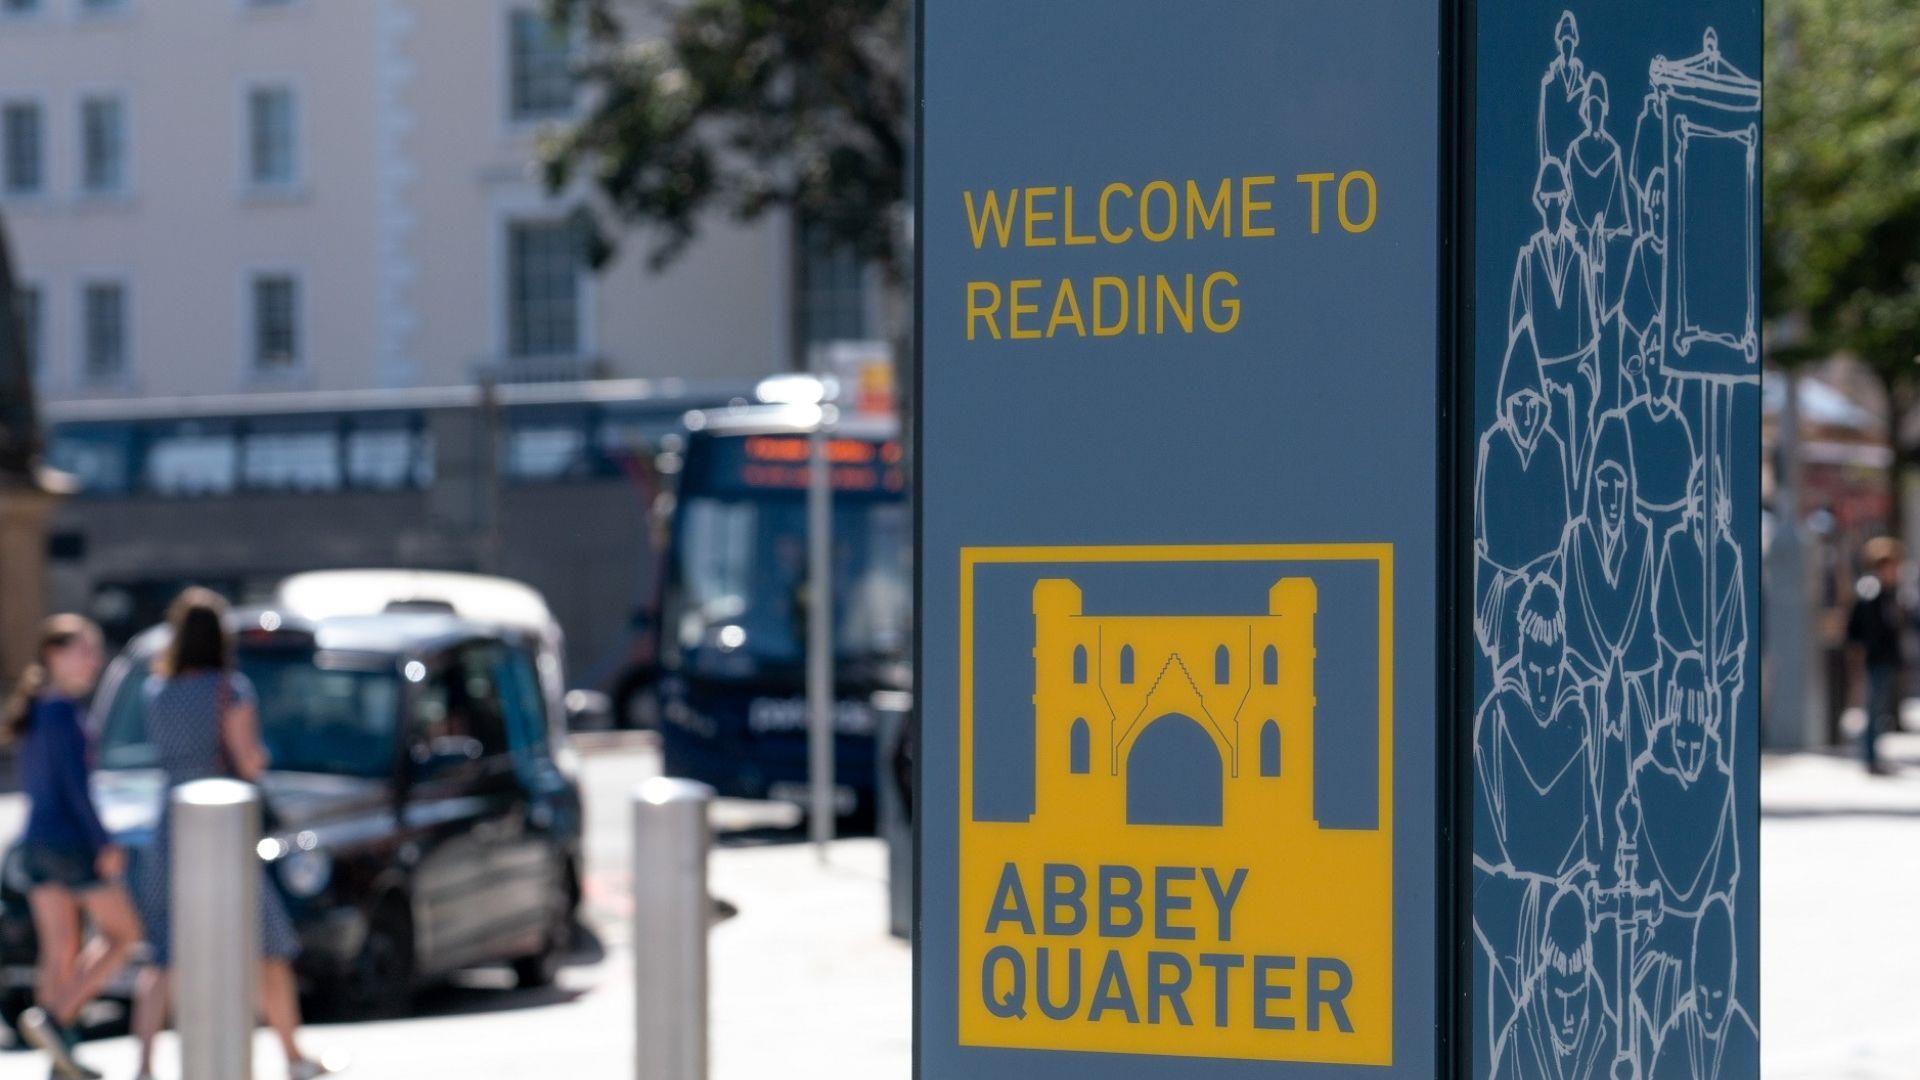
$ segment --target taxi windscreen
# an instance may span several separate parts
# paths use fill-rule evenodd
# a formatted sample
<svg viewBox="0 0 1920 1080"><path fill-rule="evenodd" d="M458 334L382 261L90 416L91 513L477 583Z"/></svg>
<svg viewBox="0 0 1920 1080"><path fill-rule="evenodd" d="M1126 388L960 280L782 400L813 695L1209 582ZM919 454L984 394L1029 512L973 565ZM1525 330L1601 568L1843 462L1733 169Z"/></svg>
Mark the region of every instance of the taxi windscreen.
<svg viewBox="0 0 1920 1080"><path fill-rule="evenodd" d="M275 770L371 777L387 776L393 769L402 684L390 658L349 658L301 648L241 649L237 653L238 665L258 694L261 731ZM157 762L146 729L146 704L152 676L143 665L128 674L113 690L111 700L97 703L101 725L97 767L108 769L152 768Z"/></svg>

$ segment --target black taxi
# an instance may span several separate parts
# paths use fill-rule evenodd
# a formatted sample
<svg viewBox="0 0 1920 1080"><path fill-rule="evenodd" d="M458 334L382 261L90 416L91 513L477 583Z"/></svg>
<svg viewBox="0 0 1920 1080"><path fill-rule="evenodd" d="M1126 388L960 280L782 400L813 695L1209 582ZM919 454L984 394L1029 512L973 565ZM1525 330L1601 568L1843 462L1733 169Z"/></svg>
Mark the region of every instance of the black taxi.
<svg viewBox="0 0 1920 1080"><path fill-rule="evenodd" d="M550 983L571 937L580 896L582 813L579 789L565 767L564 726L543 689L540 635L438 611L406 610L305 620L279 610L235 612L236 660L258 693L261 730L272 764L262 784L267 823L257 851L287 901L304 945L296 969L315 1004L374 1016L403 1013L421 983L469 966L507 962L523 986ZM93 704L96 733L95 799L106 825L137 860L152 838L165 792L144 727L145 683L168 632L160 626L138 636L109 667ZM16 863L10 852L0 875L0 973L10 1012L31 985L35 942Z"/></svg>

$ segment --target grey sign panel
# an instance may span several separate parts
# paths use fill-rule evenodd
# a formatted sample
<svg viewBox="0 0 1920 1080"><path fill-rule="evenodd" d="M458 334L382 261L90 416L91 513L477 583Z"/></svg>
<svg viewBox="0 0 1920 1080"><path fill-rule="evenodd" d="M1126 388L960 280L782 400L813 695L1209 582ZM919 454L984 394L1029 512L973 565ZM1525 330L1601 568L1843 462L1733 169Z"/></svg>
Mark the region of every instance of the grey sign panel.
<svg viewBox="0 0 1920 1080"><path fill-rule="evenodd" d="M1395 1L923 0L919 441L921 621L917 1072L930 1080L1001 1076L1134 1078L1431 1077L1437 1072L1439 867L1436 835L1441 493L1439 267L1440 11Z"/></svg>

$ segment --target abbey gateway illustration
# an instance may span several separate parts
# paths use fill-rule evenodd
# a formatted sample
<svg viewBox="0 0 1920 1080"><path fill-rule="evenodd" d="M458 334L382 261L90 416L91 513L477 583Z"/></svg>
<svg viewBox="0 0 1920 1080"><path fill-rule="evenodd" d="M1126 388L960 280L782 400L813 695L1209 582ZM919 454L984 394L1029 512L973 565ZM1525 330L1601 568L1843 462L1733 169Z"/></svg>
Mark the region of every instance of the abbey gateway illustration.
<svg viewBox="0 0 1920 1080"><path fill-rule="evenodd" d="M1277 826L1314 824L1315 621L1317 594L1312 579L1293 577L1279 579L1268 592L1268 614L1249 616L1097 616L1084 614L1081 589L1070 579L1041 579L1033 589L1037 823L1070 819L1101 824L1216 827L1257 818Z"/></svg>

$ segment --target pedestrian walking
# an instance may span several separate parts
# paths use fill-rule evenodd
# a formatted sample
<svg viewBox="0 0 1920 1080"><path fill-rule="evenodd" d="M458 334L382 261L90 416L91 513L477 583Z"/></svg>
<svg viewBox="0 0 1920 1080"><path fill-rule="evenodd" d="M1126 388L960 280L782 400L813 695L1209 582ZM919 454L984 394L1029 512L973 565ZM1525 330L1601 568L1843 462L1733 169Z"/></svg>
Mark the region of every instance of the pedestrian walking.
<svg viewBox="0 0 1920 1080"><path fill-rule="evenodd" d="M231 643L224 626L226 603L210 590L194 588L182 593L169 610L170 642L159 659L144 695L147 736L166 781L161 797L162 816L150 858L144 858L136 880L136 901L152 948L152 969L144 976L135 1002L134 1025L140 1048L140 1077L150 1079L154 1039L165 1023L170 996L171 903L170 810L172 788L193 781L224 776L256 783L268 767L267 752L260 738L255 694L248 680L233 668ZM334 1070L303 1052L298 1042L299 1010L292 964L300 945L284 903L262 867L259 891L260 1009L281 1043L291 1080L311 1080Z"/></svg>
<svg viewBox="0 0 1920 1080"><path fill-rule="evenodd" d="M1897 723L1905 634L1912 617L1900 595L1900 573L1904 551L1898 540L1883 536L1869 541L1862 550L1869 573L1859 580L1847 627L1847 641L1862 658L1866 679L1866 722L1862 737L1863 763L1871 775L1884 775L1889 771L1877 756L1877 741L1880 731L1893 729Z"/></svg>
<svg viewBox="0 0 1920 1080"><path fill-rule="evenodd" d="M19 1032L25 1041L51 1056L54 1077L71 1080L101 1076L74 1059L79 1014L123 968L142 933L131 901L121 882L126 860L101 824L90 793L90 753L78 703L89 697L102 668L104 654L99 628L79 615L57 615L43 623L34 661L20 676L5 712L6 731L17 748L21 784L32 805L19 848L38 947L34 1005L20 1017ZM83 933L83 924L93 927L90 940Z"/></svg>

